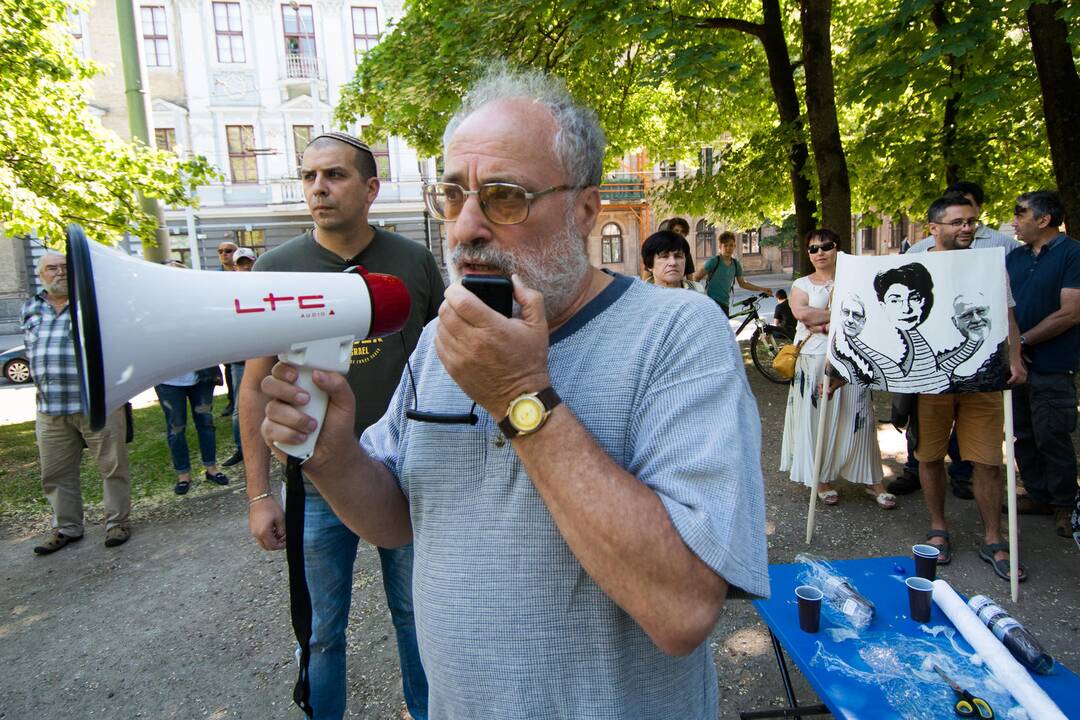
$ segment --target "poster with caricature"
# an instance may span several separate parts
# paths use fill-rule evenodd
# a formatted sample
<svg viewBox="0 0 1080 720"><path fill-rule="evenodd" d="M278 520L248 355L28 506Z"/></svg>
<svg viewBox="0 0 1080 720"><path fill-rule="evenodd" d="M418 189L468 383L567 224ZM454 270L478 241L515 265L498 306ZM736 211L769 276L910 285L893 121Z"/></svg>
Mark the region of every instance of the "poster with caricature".
<svg viewBox="0 0 1080 720"><path fill-rule="evenodd" d="M903 393L947 393L1004 390L1009 376L1007 290L1003 248L925 252L883 256L839 256L832 299L828 359L846 380L874 389Z"/></svg>

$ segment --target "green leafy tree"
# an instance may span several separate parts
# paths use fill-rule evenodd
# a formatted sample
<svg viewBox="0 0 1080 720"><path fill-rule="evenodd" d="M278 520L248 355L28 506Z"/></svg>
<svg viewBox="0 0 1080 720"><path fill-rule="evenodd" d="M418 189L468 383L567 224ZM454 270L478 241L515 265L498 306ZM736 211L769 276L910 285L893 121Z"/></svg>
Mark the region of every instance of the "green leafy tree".
<svg viewBox="0 0 1080 720"><path fill-rule="evenodd" d="M216 174L204 157L181 161L176 155L125 141L106 129L90 111L86 101L89 79L100 69L76 56L68 29L68 7L63 0L0 0L0 113L0 225L8 235L36 233L53 246L62 242L66 223L81 223L92 238L110 243L126 230L149 242L154 239L157 221L139 208L138 192L176 206L191 203L189 192Z"/></svg>

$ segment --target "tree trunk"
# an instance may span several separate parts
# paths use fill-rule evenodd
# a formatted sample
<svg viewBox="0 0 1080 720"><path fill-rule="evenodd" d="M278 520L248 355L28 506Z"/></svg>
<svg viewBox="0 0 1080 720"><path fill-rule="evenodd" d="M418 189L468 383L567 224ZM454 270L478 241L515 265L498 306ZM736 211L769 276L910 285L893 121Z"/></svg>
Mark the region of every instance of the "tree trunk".
<svg viewBox="0 0 1080 720"><path fill-rule="evenodd" d="M803 126L794 75L784 35L779 0L762 0L763 14L762 32L759 36L766 54L770 79L781 122L792 127L797 139L792 142L788 153L790 178L792 187L796 218L795 267L798 274L803 276L814 271L802 246L802 239L816 227L816 206L811 196L811 184L805 175L809 152L806 142L799 138Z"/></svg>
<svg viewBox="0 0 1080 720"><path fill-rule="evenodd" d="M803 33L802 52L805 71L807 118L819 184L822 222L822 226L833 230L840 238L840 250L851 253L852 248L851 225L851 195L848 171L838 124L831 53L830 25L831 21L831 0L802 0L800 14Z"/></svg>
<svg viewBox="0 0 1080 720"><path fill-rule="evenodd" d="M945 184L947 186L959 181L959 165L955 151L958 132L958 122L959 108L962 92L957 89L946 101L943 113L941 147ZM951 54L946 57L949 70L949 86L953 88L962 88L965 68L963 63ZM950 23L943 0L936 1L931 10L931 19L937 31L941 32Z"/></svg>
<svg viewBox="0 0 1080 720"><path fill-rule="evenodd" d="M1042 92L1045 121L1057 187L1065 208L1065 220L1067 229L1074 238L1080 234L1080 81L1069 42L1066 22L1055 15L1065 7L1061 2L1031 4L1028 9L1027 16L1033 53Z"/></svg>

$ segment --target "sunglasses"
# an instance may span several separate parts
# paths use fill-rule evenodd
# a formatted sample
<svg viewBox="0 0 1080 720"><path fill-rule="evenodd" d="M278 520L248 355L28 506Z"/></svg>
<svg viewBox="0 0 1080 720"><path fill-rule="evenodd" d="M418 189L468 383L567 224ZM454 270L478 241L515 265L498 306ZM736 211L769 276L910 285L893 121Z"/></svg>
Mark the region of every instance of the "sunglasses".
<svg viewBox="0 0 1080 720"><path fill-rule="evenodd" d="M831 251L837 247L836 243L833 241L827 241L820 244L810 244L807 249L810 255L816 254L820 251L826 252Z"/></svg>
<svg viewBox="0 0 1080 720"><path fill-rule="evenodd" d="M216 251L220 254L230 254L235 252L235 248L221 248Z"/></svg>
<svg viewBox="0 0 1080 720"><path fill-rule="evenodd" d="M425 203L429 212L439 221L453 221L458 218L469 196L473 195L477 196L483 214L492 223L504 225L520 224L527 220L532 200L554 192L580 189L580 187L565 185L555 186L536 192L529 192L522 186L510 183L483 183L478 190L467 190L456 183L436 182L425 185L424 190Z"/></svg>

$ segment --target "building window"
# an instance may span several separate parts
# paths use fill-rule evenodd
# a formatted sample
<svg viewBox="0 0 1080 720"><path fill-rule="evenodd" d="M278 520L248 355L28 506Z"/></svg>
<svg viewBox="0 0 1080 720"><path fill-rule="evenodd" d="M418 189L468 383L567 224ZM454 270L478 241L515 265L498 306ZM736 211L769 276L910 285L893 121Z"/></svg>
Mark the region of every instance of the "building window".
<svg viewBox="0 0 1080 720"><path fill-rule="evenodd" d="M297 169L297 176L299 176L304 151L314 136L314 127L311 125L293 125L292 132L295 156L295 165Z"/></svg>
<svg viewBox="0 0 1080 720"><path fill-rule="evenodd" d="M709 224L703 219L697 223L695 230L695 243L696 257L701 258L709 258L716 255L716 235L715 226Z"/></svg>
<svg viewBox="0 0 1080 720"><path fill-rule="evenodd" d="M601 260L603 264L623 263L623 238L620 226L614 223L607 223L602 228Z"/></svg>
<svg viewBox="0 0 1080 720"><path fill-rule="evenodd" d="M155 136L155 144L157 149L175 152L176 140L175 129L171 128L158 128L154 130Z"/></svg>
<svg viewBox="0 0 1080 720"><path fill-rule="evenodd" d="M231 125L226 127L227 142L232 183L258 183L258 174L256 156L254 149L254 130L252 125Z"/></svg>
<svg viewBox="0 0 1080 720"><path fill-rule="evenodd" d="M662 178L673 178L677 177L677 163L674 161L660 161L659 166L659 176Z"/></svg>
<svg viewBox="0 0 1080 720"><path fill-rule="evenodd" d="M700 172L706 175L713 175L713 147L704 147L700 149L699 158L699 164Z"/></svg>
<svg viewBox="0 0 1080 720"><path fill-rule="evenodd" d="M161 6L142 6L141 11L143 41L145 62L148 67L166 67L171 65L166 22L165 8Z"/></svg>
<svg viewBox="0 0 1080 720"><path fill-rule="evenodd" d="M374 140L363 139L367 143L374 157L378 171L378 177L382 180L391 180L391 175L390 156L388 142L386 139ZM361 138L364 138L365 131L368 126L361 126Z"/></svg>
<svg viewBox="0 0 1080 720"><path fill-rule="evenodd" d="M285 45L287 56L293 58L301 58L313 67L316 56L316 49L312 8L308 5L300 5L294 8L288 5L282 5ZM303 78L308 75L298 75Z"/></svg>
<svg viewBox="0 0 1080 720"><path fill-rule="evenodd" d="M861 232L863 244L863 250L876 251L876 235L875 228L866 227L861 229Z"/></svg>
<svg viewBox="0 0 1080 720"><path fill-rule="evenodd" d="M68 9L69 30L73 39L73 43L76 54L82 59L86 59L86 48L84 36L84 30L85 14L79 10Z"/></svg>
<svg viewBox="0 0 1080 720"><path fill-rule="evenodd" d="M355 57L358 59L377 44L379 39L377 9L372 7L354 7L350 10L352 14L353 40Z"/></svg>
<svg viewBox="0 0 1080 720"><path fill-rule="evenodd" d="M907 238L909 222L905 216L893 221L892 228L892 232L890 238L890 248L895 249L902 247L903 241Z"/></svg>
<svg viewBox="0 0 1080 720"><path fill-rule="evenodd" d="M241 20L240 4L236 2L212 2L213 10L218 63L245 63L245 52Z"/></svg>
<svg viewBox="0 0 1080 720"><path fill-rule="evenodd" d="M753 255L760 254L760 247L759 234L758 230L754 229L740 234L742 251L742 255Z"/></svg>
<svg viewBox="0 0 1080 720"><path fill-rule="evenodd" d="M235 231L236 237L235 241L238 247L245 247L250 248L256 251L256 257L260 254L259 250L265 250L265 230L239 230Z"/></svg>

